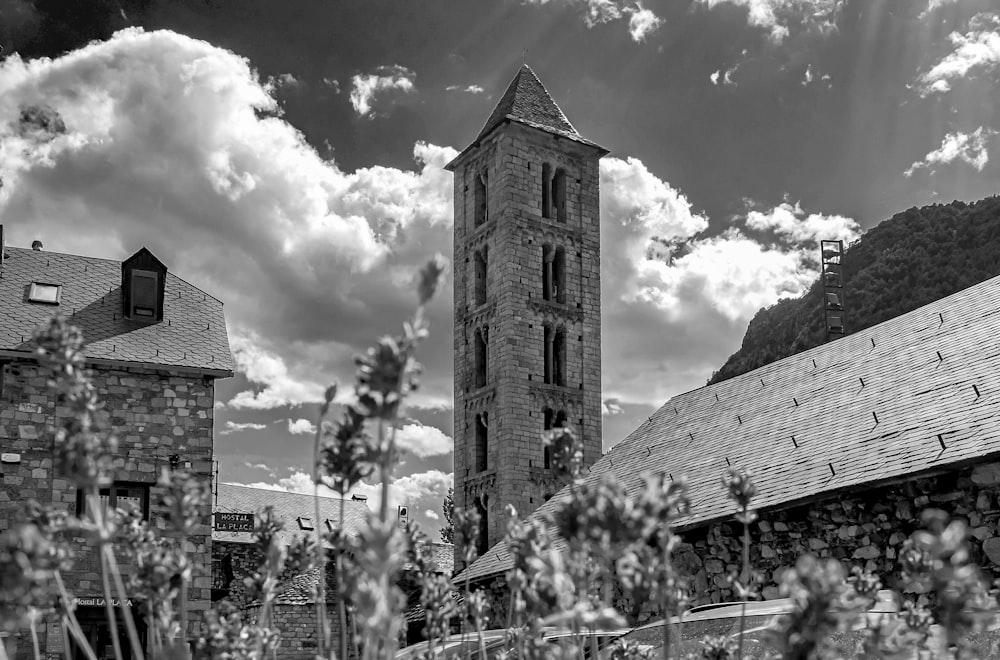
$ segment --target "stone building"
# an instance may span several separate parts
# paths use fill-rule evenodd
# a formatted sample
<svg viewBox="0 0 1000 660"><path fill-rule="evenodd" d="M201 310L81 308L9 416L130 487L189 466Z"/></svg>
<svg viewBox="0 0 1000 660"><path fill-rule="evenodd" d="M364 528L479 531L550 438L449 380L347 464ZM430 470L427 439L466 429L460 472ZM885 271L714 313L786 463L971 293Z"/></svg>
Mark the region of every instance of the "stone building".
<svg viewBox="0 0 1000 660"><path fill-rule="evenodd" d="M246 595L242 579L251 574L262 558L252 539L253 516L267 506L272 507L275 515L286 526L277 539L286 546L304 535L313 536L317 528L324 534L340 529L353 536L363 528L370 510L362 499L341 500L331 497L320 497L320 518L316 518L314 501L312 495L256 488L232 484L218 484L215 504L212 554L213 600L227 598L252 619L259 612L259 603ZM287 570L280 581L272 612L274 626L282 633L276 655L281 660L313 659L317 648L315 608L319 571L315 569L300 573ZM423 617L418 598L413 603L417 587L408 565L404 567L400 585L410 597L407 615L409 640L422 639ZM331 555L326 572L327 607L333 638L339 639L339 620L336 614L340 594L334 576L334 559ZM453 567L451 544L432 543L433 564L437 571L451 575Z"/></svg>
<svg viewBox="0 0 1000 660"><path fill-rule="evenodd" d="M173 274L144 247L124 262L43 251L38 241L35 249L0 248L0 413L0 531L13 524L28 498L81 514L85 500L75 487L54 471L54 431L69 413L47 388L47 376L34 357L33 332L58 312L85 334L87 365L120 445L114 457L114 483L100 491L101 501L111 507L136 506L150 521L161 515L157 478L162 469L183 468L209 485L212 476L214 380L231 376L233 367L221 302ZM106 622L98 556L85 539L80 539L75 566L66 576L66 586L77 602L77 615L99 658L109 657L111 640ZM207 518L190 538L189 554L194 572L189 591L190 635L197 634L203 613L211 604L211 531ZM57 621L42 622L40 640L45 658L63 657L63 634ZM6 646L16 658L34 656L27 633L8 637ZM130 605L143 628L140 603Z"/></svg>
<svg viewBox="0 0 1000 660"><path fill-rule="evenodd" d="M455 503L458 508L478 510L482 516L479 545L483 551L503 537L506 504L525 514L537 508L558 489L540 438L544 429L569 424L580 434L588 464L601 454L601 417L599 159L608 152L579 134L526 64L519 70L475 140L446 167L454 173L454 225Z"/></svg>
<svg viewBox="0 0 1000 660"><path fill-rule="evenodd" d="M686 543L675 553L677 566L692 579L696 604L734 599L726 575L738 569L741 527L733 521L734 507L721 486L721 476L731 466L753 471L759 493L755 501L761 520L751 527L751 561L765 576L764 597L775 597L781 573L806 551L876 571L888 587L898 587L898 553L905 539L919 526L920 511L933 506L967 522L971 529L973 558L995 577L1000 576L1000 286L1000 278L994 278L896 318L722 382L677 395L593 465L586 480L593 482L612 475L631 492L640 487L642 475L653 471L672 479L686 475L693 509L677 525ZM500 542L457 578L503 590L503 572L511 565L506 546ZM619 602L619 607L641 621L658 614L642 604ZM565 489L535 513L550 512L569 496Z"/></svg>

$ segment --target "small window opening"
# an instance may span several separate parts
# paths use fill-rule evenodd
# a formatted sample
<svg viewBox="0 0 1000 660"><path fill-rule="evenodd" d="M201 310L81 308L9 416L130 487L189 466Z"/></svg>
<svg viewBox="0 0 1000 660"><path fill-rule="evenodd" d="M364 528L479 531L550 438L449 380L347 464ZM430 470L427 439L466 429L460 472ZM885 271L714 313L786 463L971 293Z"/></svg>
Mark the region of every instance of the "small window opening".
<svg viewBox="0 0 1000 660"><path fill-rule="evenodd" d="M555 173L552 180L552 190L553 204L555 208L555 215L558 222L562 223L566 223L566 193L567 179L565 170L560 168Z"/></svg>
<svg viewBox="0 0 1000 660"><path fill-rule="evenodd" d="M552 370L552 382L557 385L565 386L567 381L566 376L566 334L564 329L560 328L555 331L553 339L551 352L553 365Z"/></svg>
<svg viewBox="0 0 1000 660"><path fill-rule="evenodd" d="M486 413L475 415L476 451L476 472L485 472L488 468L488 430Z"/></svg>
<svg viewBox="0 0 1000 660"><path fill-rule="evenodd" d="M487 356L486 329L482 328L475 330L474 361L474 382L476 388L486 387L487 381Z"/></svg>
<svg viewBox="0 0 1000 660"><path fill-rule="evenodd" d="M131 285L131 316L136 317L155 318L157 314L156 310L158 299L157 272L133 269L131 273L132 278Z"/></svg>
<svg viewBox="0 0 1000 660"><path fill-rule="evenodd" d="M28 298L30 302L40 303L54 305L59 305L61 297L61 285L49 284L37 282L32 282L30 286Z"/></svg>
<svg viewBox="0 0 1000 660"><path fill-rule="evenodd" d="M543 295L543 300L565 303L565 248L559 247L554 249L549 245L543 245L542 259L543 263L542 281Z"/></svg>
<svg viewBox="0 0 1000 660"><path fill-rule="evenodd" d="M545 408L543 411L543 427L545 431L551 430L553 428L552 424L553 420L553 412L551 408ZM551 447L546 443L543 447L543 468L547 469L551 469Z"/></svg>
<svg viewBox="0 0 1000 660"><path fill-rule="evenodd" d="M554 252L550 245L542 245L542 298L547 301L552 299L553 279Z"/></svg>
<svg viewBox="0 0 1000 660"><path fill-rule="evenodd" d="M552 279L553 293L552 297L556 302L564 304L566 300L565 291L565 249L559 246L555 251L552 268Z"/></svg>
<svg viewBox="0 0 1000 660"><path fill-rule="evenodd" d="M486 171L475 174L474 197L474 226L477 227L485 223L488 219L487 185L488 180Z"/></svg>
<svg viewBox="0 0 1000 660"><path fill-rule="evenodd" d="M483 247L483 250L475 252L474 267L475 271L474 275L475 285L475 301L476 305L480 305L485 304L487 291L487 249Z"/></svg>
<svg viewBox="0 0 1000 660"><path fill-rule="evenodd" d="M542 169L541 179L542 185L542 217L547 219L552 217L552 209L551 180L552 178L551 167L548 163L544 163Z"/></svg>
<svg viewBox="0 0 1000 660"><path fill-rule="evenodd" d="M99 505L103 515L107 516L109 512L117 510L125 511L134 510L141 514L143 520L148 520L149 487L145 485L115 484L108 488L100 488L98 497ZM77 515L82 518L88 515L88 503L83 490L77 490Z"/></svg>
<svg viewBox="0 0 1000 660"><path fill-rule="evenodd" d="M553 384L554 361L553 356L554 330L548 325L543 326L543 344L544 364L543 383L548 384Z"/></svg>
<svg viewBox="0 0 1000 660"><path fill-rule="evenodd" d="M315 529L311 517L303 517L301 516L296 519L300 528L300 529L308 531Z"/></svg>
<svg viewBox="0 0 1000 660"><path fill-rule="evenodd" d="M478 535L476 547L478 553L481 557L489 550L488 531L488 514L487 497L485 495L476 500L476 510L480 517Z"/></svg>

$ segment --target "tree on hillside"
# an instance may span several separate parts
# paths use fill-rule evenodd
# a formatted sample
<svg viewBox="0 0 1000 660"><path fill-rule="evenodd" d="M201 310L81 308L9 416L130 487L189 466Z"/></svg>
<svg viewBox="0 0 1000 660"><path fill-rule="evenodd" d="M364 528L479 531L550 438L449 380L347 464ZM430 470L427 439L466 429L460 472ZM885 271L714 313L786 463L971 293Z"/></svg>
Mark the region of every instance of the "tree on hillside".
<svg viewBox="0 0 1000 660"><path fill-rule="evenodd" d="M843 264L847 333L856 332L915 309L1000 274L1000 197L991 197L972 204L959 201L906 210L879 224L846 249ZM711 377L709 384L717 383L826 342L822 286L818 279L801 298L783 300L758 312L750 322L741 347Z"/></svg>
<svg viewBox="0 0 1000 660"><path fill-rule="evenodd" d="M442 506L443 513L447 524L440 529L441 538L443 542L450 543L454 543L454 524L453 520L454 510L454 504L453 487L449 487L448 492L443 501Z"/></svg>

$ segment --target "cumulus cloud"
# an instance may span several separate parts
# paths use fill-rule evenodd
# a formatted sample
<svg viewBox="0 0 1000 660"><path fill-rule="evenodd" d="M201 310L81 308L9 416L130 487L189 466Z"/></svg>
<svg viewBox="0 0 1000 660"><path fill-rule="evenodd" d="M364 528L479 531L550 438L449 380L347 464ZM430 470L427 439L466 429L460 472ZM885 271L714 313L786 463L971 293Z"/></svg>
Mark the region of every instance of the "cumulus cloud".
<svg viewBox="0 0 1000 660"><path fill-rule="evenodd" d="M818 275L817 242L819 238L855 239L861 231L848 217L804 212L800 205L787 201L769 210L755 209L721 233L707 236L708 218L695 210L684 195L652 173L638 159L605 158L601 162L602 246L602 346L605 396L616 402L659 404L688 386L692 378L707 377L738 344L753 314L783 297L800 296ZM605 402L605 416L615 410Z"/></svg>
<svg viewBox="0 0 1000 660"><path fill-rule="evenodd" d="M918 78L917 86L922 96L949 91L954 81L963 78L973 71L988 73L1000 68L1000 14L992 13L981 13L971 18L967 33L953 32L947 37L952 46L951 52Z"/></svg>
<svg viewBox="0 0 1000 660"><path fill-rule="evenodd" d="M737 67L733 67L724 71L724 72L720 69L710 74L710 80L714 86L715 85L735 86L736 84L732 78L732 74L736 71Z"/></svg>
<svg viewBox="0 0 1000 660"><path fill-rule="evenodd" d="M446 91L459 91L468 93L473 94L481 94L485 92L484 88L478 85L472 84L474 85L461 86L463 85L451 85L446 87Z"/></svg>
<svg viewBox="0 0 1000 660"><path fill-rule="evenodd" d="M423 458L431 456L445 455L453 451L454 443L453 439L435 427L416 423L412 424L405 424L396 430L395 440L399 449Z"/></svg>
<svg viewBox="0 0 1000 660"><path fill-rule="evenodd" d="M772 41L779 43L789 36L792 28L798 27L825 32L835 29L837 21L844 7L845 0L696 0L711 9L725 2L747 9L747 19L749 24L767 30Z"/></svg>
<svg viewBox="0 0 1000 660"><path fill-rule="evenodd" d="M841 240L849 242L857 238L860 231L859 227L853 219L838 215L806 214L798 203L785 202L767 212L751 210L746 219L746 226L751 229L763 231L771 230L795 244L816 243L821 240Z"/></svg>
<svg viewBox="0 0 1000 660"><path fill-rule="evenodd" d="M628 30L632 40L638 43L644 41L647 36L662 25L662 19L652 11L643 7L640 2L629 0L561 0L564 4L581 8L583 12L584 20L588 28L598 25L628 18ZM527 4L534 4L543 5L554 0L521 0Z"/></svg>
<svg viewBox="0 0 1000 660"><path fill-rule="evenodd" d="M989 141L999 133L983 126L970 133L955 132L946 134L939 148L928 153L922 160L915 162L904 172L904 176L911 177L921 169L931 169L937 165L946 164L958 161L964 162L981 172L986 166L989 160L988 147Z"/></svg>
<svg viewBox="0 0 1000 660"><path fill-rule="evenodd" d="M318 427L309 420L302 418L295 420L287 419L288 430L291 434L298 435L314 435Z"/></svg>
<svg viewBox="0 0 1000 660"><path fill-rule="evenodd" d="M392 91L407 93L414 91L414 72L401 65L379 66L374 72L367 74L359 74L352 76L352 87L349 98L353 108L361 116L366 116L372 113L373 107L376 97Z"/></svg>
<svg viewBox="0 0 1000 660"><path fill-rule="evenodd" d="M256 463L244 462L244 466L253 469L257 469L261 470L270 471L270 467L263 463Z"/></svg>
<svg viewBox="0 0 1000 660"><path fill-rule="evenodd" d="M353 380L353 357L375 337L397 326L413 310L412 277L426 259L428 244L451 251L452 177L442 166L457 154L454 149L417 142L411 170L374 166L347 172L321 157L280 115L272 91L245 59L208 43L168 31L128 29L57 58L25 61L13 53L0 64L0 213L7 218L8 241L16 245L41 237L50 250L121 260L145 244L176 273L224 302L237 369L253 386L233 399L232 408L264 409L320 400L326 384ZM427 369L416 402L451 401L451 374L443 367ZM427 364L444 364L452 346L446 332L436 332L421 350ZM450 327L450 284L427 310L433 329Z"/></svg>
<svg viewBox="0 0 1000 660"><path fill-rule="evenodd" d="M239 393L228 402L229 406L238 409L267 409L310 402L321 402L325 388L318 383L304 381L291 375L282 357L263 348L259 344L260 338L250 334L232 336L230 340L233 356L237 369L241 373L252 383L259 384L263 387L256 391L248 390Z"/></svg>
<svg viewBox="0 0 1000 660"><path fill-rule="evenodd" d="M927 8L919 15L919 19L927 18L932 13L943 7L950 5L955 5L959 0L928 0Z"/></svg>
<svg viewBox="0 0 1000 660"><path fill-rule="evenodd" d="M432 520L439 520L440 516L435 510L431 509L424 510L424 515L428 518Z"/></svg>
<svg viewBox="0 0 1000 660"><path fill-rule="evenodd" d="M624 411L617 399L605 399L602 404L602 416L608 416L620 415L624 413Z"/></svg>
<svg viewBox="0 0 1000 660"><path fill-rule="evenodd" d="M266 428L266 424L254 423L238 423L231 421L226 421L224 429L220 431L220 435L227 435L236 432L248 430L262 430Z"/></svg>
<svg viewBox="0 0 1000 660"><path fill-rule="evenodd" d="M389 506L394 507L400 505L428 507L439 505L453 484L453 474L431 469L430 471L403 476L391 481L389 491ZM314 483L310 474L296 469L289 477L279 479L277 482L258 482L236 485L245 485L249 487L307 494L314 493ZM349 499L354 494L366 496L369 507L377 511L380 506L382 494L382 483L360 483L346 495ZM338 493L321 484L319 488L320 496L339 497Z"/></svg>
<svg viewBox="0 0 1000 660"><path fill-rule="evenodd" d="M629 32L634 42L643 42L647 35L659 28L662 24L663 20L650 10L637 5L634 11L632 11L629 17Z"/></svg>

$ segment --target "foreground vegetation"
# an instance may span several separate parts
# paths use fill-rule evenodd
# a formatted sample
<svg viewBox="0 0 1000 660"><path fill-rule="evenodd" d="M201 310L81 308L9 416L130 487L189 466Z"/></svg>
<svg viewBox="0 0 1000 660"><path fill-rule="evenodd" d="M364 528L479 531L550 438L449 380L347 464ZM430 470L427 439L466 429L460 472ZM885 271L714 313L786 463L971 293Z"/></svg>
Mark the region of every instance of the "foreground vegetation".
<svg viewBox="0 0 1000 660"><path fill-rule="evenodd" d="M73 565L75 537L88 536L100 557L102 582L116 658L124 657L115 629L126 628L133 658L144 657L130 609L110 605L134 596L147 609L152 659L200 657L223 659L275 657L282 638L272 614L281 575L319 569L316 599L317 658L389 659L398 650L405 598L398 584L405 563L414 565L420 584L428 655L439 649L455 628L479 637L488 628L508 628L507 658L584 658L598 650L590 631L625 627L626 621L612 605L620 595L636 603L655 602L664 615L682 614L695 594L670 560L680 541L672 523L692 508L683 480L648 474L643 489L627 494L610 474L595 483L585 480L581 449L569 427L545 433L555 468L567 484L568 500L551 517L522 520L510 509L506 540L514 564L505 577L509 593L505 603L491 603L486 593L429 570L428 545L415 527L400 528L389 512L389 486L397 456L395 433L406 397L418 386L415 351L428 332L422 306L434 295L445 265L434 259L419 273L417 310L398 336L383 337L359 359L353 402L334 415L335 386L327 390L317 424L314 478L343 496L369 475L382 481L380 505L357 536L319 531L286 548L275 540L282 523L266 510L259 513L255 534L261 562L243 585L259 605L252 622L226 600L208 612L201 637L190 644L186 602L192 567L184 550L186 539L206 520L208 500L205 484L178 470L162 474L166 526L144 522L135 511L104 514L99 505L99 488L111 481L115 438L100 417L100 403L85 370L81 334L58 317L36 335L39 358L48 366L59 403L73 410L73 418L57 431L53 444L58 472L84 493L90 505L84 518L35 504L26 507L24 517L0 536L0 625L4 631L30 630L36 659L42 657L37 632L40 620L56 620L90 660L96 658L81 630L63 576ZM882 658L970 657L969 635L990 626L997 603L979 568L970 562L966 525L927 510L926 529L913 535L900 558L901 577L916 591L932 595L927 604L903 603L899 616L869 619L861 648L839 648L833 634L853 624L873 604L880 585L876 577L806 555L782 577L781 593L792 600L792 611L776 625L773 642L778 657L790 659L852 657L860 653ZM752 505L757 492L751 476L733 468L721 477L743 531L742 570L729 578L744 602L756 598L762 579L749 562L749 530L757 518ZM466 565L475 560L476 513L453 511L454 533ZM742 627L735 639L707 638L693 657L723 659L744 657ZM662 657L681 657L679 625L663 626ZM335 556L334 577L346 598L329 599L326 593L327 556ZM568 643L553 647L542 639L548 625L574 631ZM614 660L648 657L648 651L628 644L611 650ZM931 625L942 629L939 646L930 649ZM565 552L553 548L556 535L566 541ZM336 602L337 612L326 612L327 601Z"/></svg>

